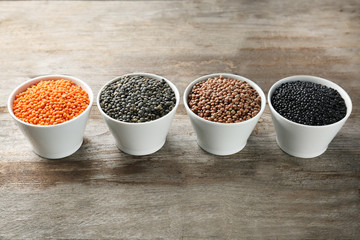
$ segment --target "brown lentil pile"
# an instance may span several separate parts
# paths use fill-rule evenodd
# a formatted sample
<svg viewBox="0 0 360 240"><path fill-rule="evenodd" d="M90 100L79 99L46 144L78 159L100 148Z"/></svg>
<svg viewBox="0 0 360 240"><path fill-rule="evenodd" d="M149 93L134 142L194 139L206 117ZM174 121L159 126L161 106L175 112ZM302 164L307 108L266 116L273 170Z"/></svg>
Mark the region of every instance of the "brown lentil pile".
<svg viewBox="0 0 360 240"><path fill-rule="evenodd" d="M188 97L188 105L191 110L200 117L214 122L225 123L235 123L244 121L250 119L258 114L261 108L261 98L255 89L245 81L235 79L227 78L223 76L212 78L210 78L205 81L199 82L193 86Z"/></svg>

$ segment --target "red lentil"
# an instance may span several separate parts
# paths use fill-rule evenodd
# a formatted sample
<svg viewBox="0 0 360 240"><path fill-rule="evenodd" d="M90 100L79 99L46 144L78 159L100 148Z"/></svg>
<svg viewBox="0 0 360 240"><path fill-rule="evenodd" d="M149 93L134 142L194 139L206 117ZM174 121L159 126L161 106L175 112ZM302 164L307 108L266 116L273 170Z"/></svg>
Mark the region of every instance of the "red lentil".
<svg viewBox="0 0 360 240"><path fill-rule="evenodd" d="M72 119L81 114L87 107L90 101L87 92L82 89L70 80L62 79L58 80L54 80L42 81L29 87L28 89L16 96L13 105L13 111L15 116L21 120L28 123L38 125L55 125Z"/></svg>
<svg viewBox="0 0 360 240"><path fill-rule="evenodd" d="M210 78L205 81L199 82L194 85L188 97L188 105L193 112L199 116L210 121L225 123L233 123L245 121L257 115L261 108L261 98L255 89L245 81L223 77L223 76L212 78Z"/></svg>

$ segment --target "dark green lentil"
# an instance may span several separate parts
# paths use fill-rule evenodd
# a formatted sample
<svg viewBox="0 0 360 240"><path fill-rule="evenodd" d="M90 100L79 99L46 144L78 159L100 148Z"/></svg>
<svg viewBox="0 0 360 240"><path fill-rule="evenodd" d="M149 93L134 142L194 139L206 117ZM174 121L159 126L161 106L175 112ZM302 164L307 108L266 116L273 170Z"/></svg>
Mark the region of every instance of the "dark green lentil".
<svg viewBox="0 0 360 240"><path fill-rule="evenodd" d="M120 121L136 123L152 121L162 117L170 112L174 107L176 103L176 99L175 94L167 82L163 79L160 80L144 76L137 75L139 76L125 76L120 78L106 86L101 93L99 101L100 102L100 106L105 113L109 116Z"/></svg>
<svg viewBox="0 0 360 240"><path fill-rule="evenodd" d="M347 109L344 99L341 96L336 90L320 84L303 81L296 81L292 82L288 82L281 85L276 89L271 97L271 101L272 105L277 112L284 117L294 122L306 125L320 126L334 123L345 117Z"/></svg>

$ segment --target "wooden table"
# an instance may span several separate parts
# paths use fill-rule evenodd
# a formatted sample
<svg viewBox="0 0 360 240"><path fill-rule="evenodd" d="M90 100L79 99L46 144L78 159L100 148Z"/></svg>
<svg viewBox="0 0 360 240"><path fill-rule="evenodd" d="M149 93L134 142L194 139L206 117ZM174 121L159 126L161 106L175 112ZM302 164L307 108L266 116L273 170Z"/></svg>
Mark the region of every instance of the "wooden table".
<svg viewBox="0 0 360 240"><path fill-rule="evenodd" d="M0 142L0 239L265 239L360 239L360 78L360 4L359 0L253 1L239 0L225 1L183 1L0 1L0 117L1 121ZM281 78L299 74L313 75L329 79L343 87L353 99L353 113L323 155L312 159L303 159L289 156L278 148L268 106L244 149L237 154L221 157L208 154L198 147L195 135L183 105L179 107L164 147L150 156L136 157L119 152L96 106L92 107L82 147L72 156L59 160L46 160L34 154L29 144L7 112L6 103L10 92L18 85L32 77L47 74L69 74L85 80L97 95L101 86L114 77L130 72L149 72L164 76L177 86L181 94L190 82L202 75L219 72L235 73L253 80L267 93L271 85Z"/></svg>

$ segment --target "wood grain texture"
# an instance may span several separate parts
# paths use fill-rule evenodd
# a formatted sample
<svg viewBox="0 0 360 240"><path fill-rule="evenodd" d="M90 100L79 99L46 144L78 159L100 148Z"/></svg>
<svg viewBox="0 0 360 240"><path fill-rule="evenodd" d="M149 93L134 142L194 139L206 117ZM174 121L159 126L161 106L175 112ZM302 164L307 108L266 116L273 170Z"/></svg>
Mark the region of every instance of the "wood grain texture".
<svg viewBox="0 0 360 240"><path fill-rule="evenodd" d="M191 1L0 1L0 239L358 239L360 235L360 109L360 2L355 0L337 1L290 1L203 0ZM320 76L336 82L348 92L353 102L353 113L323 155L312 159L290 157L278 148L268 106L245 147L237 154L220 157L206 153L197 146L196 137L184 108L180 105L163 148L154 154L140 157L130 156L119 151L97 108L93 106L85 133L83 146L72 156L59 160L45 160L33 153L28 143L7 112L6 103L10 92L20 83L34 76L57 73L73 75L87 81L96 95L102 85L114 77L129 72L149 72L161 75L174 82L182 95L189 82L202 75L218 72L236 73L254 81L267 93L272 84L283 77L299 74Z"/></svg>

